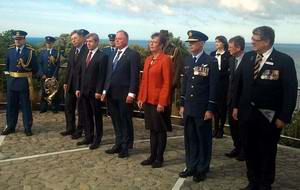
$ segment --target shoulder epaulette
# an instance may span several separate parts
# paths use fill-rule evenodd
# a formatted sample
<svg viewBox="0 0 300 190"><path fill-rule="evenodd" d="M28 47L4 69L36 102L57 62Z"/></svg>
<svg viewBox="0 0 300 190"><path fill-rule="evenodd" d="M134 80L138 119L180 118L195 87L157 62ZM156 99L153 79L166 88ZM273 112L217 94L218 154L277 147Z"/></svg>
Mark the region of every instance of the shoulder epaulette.
<svg viewBox="0 0 300 190"><path fill-rule="evenodd" d="M26 48L30 49L34 51L36 50L30 45L26 44Z"/></svg>
<svg viewBox="0 0 300 190"><path fill-rule="evenodd" d="M15 44L10 44L12 45L9 45L8 49L16 48Z"/></svg>

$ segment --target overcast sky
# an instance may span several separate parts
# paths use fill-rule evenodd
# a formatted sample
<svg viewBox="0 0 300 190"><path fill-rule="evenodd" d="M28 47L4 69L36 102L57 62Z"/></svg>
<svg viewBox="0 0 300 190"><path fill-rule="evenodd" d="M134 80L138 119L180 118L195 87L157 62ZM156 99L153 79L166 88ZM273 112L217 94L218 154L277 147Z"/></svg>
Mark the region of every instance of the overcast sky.
<svg viewBox="0 0 300 190"><path fill-rule="evenodd" d="M224 35L228 38L238 35L244 36L246 41L250 41L252 29L258 26L265 25L269 25L275 29L277 43L300 43L300 0L164 0L74 0L53 0L49 1L45 0L0 0L0 32L11 29L21 29L27 31L31 37L43 37L47 35L57 36L62 33L69 33L74 29L85 28L91 32L95 32L99 34L100 38L107 38L107 33L114 33L122 28L127 31L131 39L148 39L152 33L162 29L166 29L173 32L174 36L180 36L184 41L187 37L186 32L191 29L199 30L205 33L209 36L209 41L213 41L216 35Z"/></svg>

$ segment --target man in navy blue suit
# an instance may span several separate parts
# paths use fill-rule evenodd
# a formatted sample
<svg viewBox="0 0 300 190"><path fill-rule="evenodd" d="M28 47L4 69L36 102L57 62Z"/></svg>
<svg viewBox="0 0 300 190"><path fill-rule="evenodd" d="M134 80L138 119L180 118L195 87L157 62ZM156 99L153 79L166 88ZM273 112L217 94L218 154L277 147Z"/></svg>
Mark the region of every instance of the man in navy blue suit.
<svg viewBox="0 0 300 190"><path fill-rule="evenodd" d="M240 122L239 123L243 129L243 135L245 139L245 146L244 146L247 170L247 175L249 183L243 190L271 190L271 186L275 179L275 175L277 146L282 128L286 126L291 120L296 103L297 95L297 78L294 61L290 56L276 50L273 46L275 38L275 31L270 27L266 26L262 26L254 29L252 33L252 41L253 51L246 53L243 58L241 71L239 73L237 91L235 92L233 117Z"/></svg>
<svg viewBox="0 0 300 190"><path fill-rule="evenodd" d="M128 149L133 147L134 136L132 120L133 108L133 102L135 98L136 98L139 80L140 62L140 56L137 52L133 50L128 47L128 40L129 38L127 32L122 30L116 33L116 46L117 50L115 54L111 56L109 60L106 79L102 97L101 98L103 102L107 96L109 111L111 115L116 137L115 141L115 145L110 149L105 152L111 154L118 153L120 158L128 157Z"/></svg>
<svg viewBox="0 0 300 190"><path fill-rule="evenodd" d="M109 34L108 36L110 44L110 46L108 46L102 49L103 52L109 56L113 54L114 54L114 53L116 49L115 43L115 39L116 35L114 34Z"/></svg>
<svg viewBox="0 0 300 190"><path fill-rule="evenodd" d="M26 136L31 136L32 134L31 128L33 123L31 103L33 91L32 76L38 72L38 66L36 63L36 55L34 49L30 45L26 44L26 40L25 38L27 34L25 31L17 30L13 32L15 43L9 47L7 52L5 61L6 63L6 68L8 76L7 83L7 108L6 117L7 123L6 128L2 131L1 135L7 135L15 132L15 130L18 119L19 108L21 108L23 115L23 123L25 130Z"/></svg>
<svg viewBox="0 0 300 190"><path fill-rule="evenodd" d="M59 51L55 49L54 50L53 45L56 40L54 37L50 36L46 36L45 38L45 42L46 48L43 48L40 53L39 58L40 63L39 66L40 66L39 73L42 77L42 81L44 82L47 78L51 78L54 77L57 81L58 79L58 74L60 66L60 56ZM40 106L40 113L43 113L47 111L48 107L48 103L47 99L48 95L46 93L44 88L42 88L42 92ZM58 109L58 98L57 94L51 98L51 103L53 113L57 113Z"/></svg>

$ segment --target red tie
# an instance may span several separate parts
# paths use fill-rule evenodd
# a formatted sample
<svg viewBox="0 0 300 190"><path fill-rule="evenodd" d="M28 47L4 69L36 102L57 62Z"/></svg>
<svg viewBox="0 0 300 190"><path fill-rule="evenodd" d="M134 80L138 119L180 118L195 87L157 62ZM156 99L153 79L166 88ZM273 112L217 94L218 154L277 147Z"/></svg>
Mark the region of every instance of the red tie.
<svg viewBox="0 0 300 190"><path fill-rule="evenodd" d="M90 64L92 56L92 51L89 51L88 55L86 59L86 65L88 66Z"/></svg>

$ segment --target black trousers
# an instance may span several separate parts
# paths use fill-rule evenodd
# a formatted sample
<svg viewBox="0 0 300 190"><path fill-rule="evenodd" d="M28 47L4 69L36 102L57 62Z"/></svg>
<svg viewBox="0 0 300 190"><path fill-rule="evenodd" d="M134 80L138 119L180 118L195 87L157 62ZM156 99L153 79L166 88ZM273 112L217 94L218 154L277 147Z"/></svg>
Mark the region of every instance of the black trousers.
<svg viewBox="0 0 300 190"><path fill-rule="evenodd" d="M187 170L196 172L201 173L208 173L211 159L212 149L212 126L211 121L204 121L203 118L198 118L190 116L185 116L184 134L186 158L186 166Z"/></svg>
<svg viewBox="0 0 300 190"><path fill-rule="evenodd" d="M46 99L48 96L45 91L43 87L42 90L42 91L40 103L40 111L47 111L48 109L48 101ZM59 102L58 91L55 96L53 96L51 103L51 107L52 111L58 111Z"/></svg>
<svg viewBox="0 0 300 190"><path fill-rule="evenodd" d="M75 94L75 91L69 90L65 95L65 108L66 126L66 131L71 132L75 132L82 133L84 124L84 120L82 119L83 115L83 107L80 98L78 100ZM78 125L76 129L76 119L75 115L76 107L78 108Z"/></svg>
<svg viewBox="0 0 300 190"><path fill-rule="evenodd" d="M162 162L164 161L164 157L163 157L166 146L167 140L167 130L169 130L170 120L170 116L168 108L166 108L165 112L161 113L157 112L157 105L153 105L145 103L143 107L144 111L145 121L145 125L147 129L150 129L150 160L154 161L156 160Z"/></svg>
<svg viewBox="0 0 300 190"><path fill-rule="evenodd" d="M115 134L115 144L116 148L120 149L124 152L128 152L128 145L132 144L133 142L133 134L134 136L132 119L133 111L133 105L131 104L127 104L125 100L126 99L114 99L109 96L108 97L108 105L109 111L111 115L113 125Z"/></svg>
<svg viewBox="0 0 300 190"><path fill-rule="evenodd" d="M226 121L227 111L227 97L228 85L228 81L219 81L217 92L217 110L214 114L214 127L215 133L219 131L219 130L223 130Z"/></svg>
<svg viewBox="0 0 300 190"><path fill-rule="evenodd" d="M277 148L277 144L279 140L280 136L281 129L276 128L274 121L271 123L264 117L260 111L255 108L252 108L248 121L242 123L246 129L246 136L245 151L247 170L247 176L250 183L259 184L265 186L270 186L274 182L275 176L275 167Z"/></svg>
<svg viewBox="0 0 300 190"><path fill-rule="evenodd" d="M228 114L228 119L230 131L233 142L233 144L235 148L235 150L239 153L243 151L242 145L243 145L242 141L243 137L243 132L240 125L239 124L238 120L235 120L232 116L233 110L230 106Z"/></svg>
<svg viewBox="0 0 300 190"><path fill-rule="evenodd" d="M80 98L81 98L83 110L83 120L85 121L84 128L85 136L86 140L91 141L95 143L100 143L103 135L103 121L101 109L101 103L95 99L95 95L93 94L87 95L82 93Z"/></svg>

